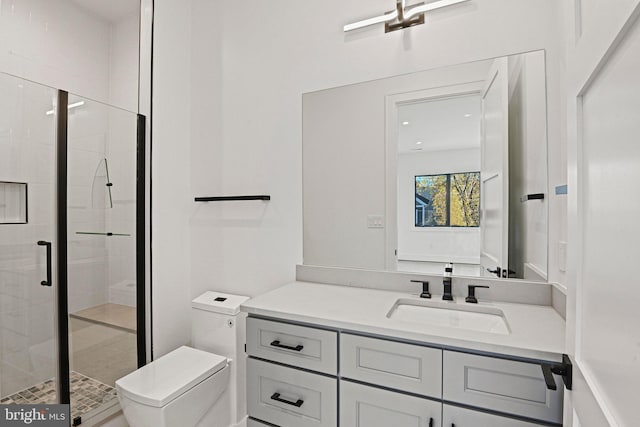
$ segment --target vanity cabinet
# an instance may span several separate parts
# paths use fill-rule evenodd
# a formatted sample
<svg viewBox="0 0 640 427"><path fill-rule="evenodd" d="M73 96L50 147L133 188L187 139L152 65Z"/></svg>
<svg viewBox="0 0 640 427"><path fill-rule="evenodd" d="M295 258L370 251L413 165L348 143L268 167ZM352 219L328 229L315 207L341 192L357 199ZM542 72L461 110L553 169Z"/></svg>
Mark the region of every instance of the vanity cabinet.
<svg viewBox="0 0 640 427"><path fill-rule="evenodd" d="M560 389L555 392L547 389L539 362L518 360L501 356L480 355L428 344L402 342L391 337L370 336L351 331L295 324L268 319L249 317L247 321L247 403L250 419L249 426L308 427L387 427L391 426L414 427L522 427L540 425L562 425L563 379L555 377Z"/></svg>

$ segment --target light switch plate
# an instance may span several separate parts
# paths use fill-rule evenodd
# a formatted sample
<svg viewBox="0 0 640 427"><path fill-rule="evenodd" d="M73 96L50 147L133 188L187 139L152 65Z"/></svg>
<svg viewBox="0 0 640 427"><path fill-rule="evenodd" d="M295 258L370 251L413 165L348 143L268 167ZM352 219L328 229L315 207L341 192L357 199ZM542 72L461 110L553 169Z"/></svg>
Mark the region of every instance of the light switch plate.
<svg viewBox="0 0 640 427"><path fill-rule="evenodd" d="M367 227L370 228L384 228L384 217L381 215L368 215L367 218Z"/></svg>
<svg viewBox="0 0 640 427"><path fill-rule="evenodd" d="M567 242L563 241L559 241L558 262L558 269L562 272L566 272L567 256Z"/></svg>

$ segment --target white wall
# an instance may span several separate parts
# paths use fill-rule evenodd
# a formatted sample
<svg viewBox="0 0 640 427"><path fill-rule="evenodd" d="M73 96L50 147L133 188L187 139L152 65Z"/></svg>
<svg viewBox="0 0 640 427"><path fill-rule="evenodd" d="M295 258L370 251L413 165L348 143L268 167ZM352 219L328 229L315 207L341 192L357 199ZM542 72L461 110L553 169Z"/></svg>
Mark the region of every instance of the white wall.
<svg viewBox="0 0 640 427"><path fill-rule="evenodd" d="M153 356L157 357L189 341L190 335L191 267L190 219L193 202L191 191L191 77L191 3L180 0L157 0L154 4L153 74L152 123L152 241L152 312Z"/></svg>
<svg viewBox="0 0 640 427"><path fill-rule="evenodd" d="M398 260L405 260L464 263L477 265L480 261L480 228L436 227L431 228L415 227L414 217L415 195L415 176L463 172L472 172L480 170L480 148L460 150L453 150L399 154L397 166L398 170Z"/></svg>
<svg viewBox="0 0 640 427"><path fill-rule="evenodd" d="M118 21L110 24L109 55L109 103L131 111L138 111L138 77L140 46L139 40L140 28L140 16L137 12L125 17Z"/></svg>
<svg viewBox="0 0 640 427"><path fill-rule="evenodd" d="M548 102L558 104L549 110L549 146L560 148L558 73L560 51L557 23L559 2L552 0L479 0L431 14L426 25L384 35L381 26L345 36L342 25L390 9L387 0L303 2L226 2L157 0L155 29L154 136L154 310L164 316L155 318L156 343L163 342L163 349L188 339L189 300L208 287L254 296L295 278L295 264L302 261L301 94L314 90L530 50L548 49ZM192 195L271 193L273 199L267 203L194 205Z"/></svg>
<svg viewBox="0 0 640 427"><path fill-rule="evenodd" d="M0 3L0 71L57 88L62 88L76 94L106 102L109 97L108 73L109 69L109 43L110 33L108 24L79 8L69 0L8 0Z"/></svg>

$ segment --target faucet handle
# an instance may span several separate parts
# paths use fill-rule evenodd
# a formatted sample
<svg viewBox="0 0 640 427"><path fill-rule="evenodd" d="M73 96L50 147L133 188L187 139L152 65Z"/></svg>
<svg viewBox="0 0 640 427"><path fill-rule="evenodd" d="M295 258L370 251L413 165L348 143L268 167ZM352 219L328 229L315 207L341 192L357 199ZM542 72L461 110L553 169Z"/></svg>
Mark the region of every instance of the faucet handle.
<svg viewBox="0 0 640 427"><path fill-rule="evenodd" d="M413 280L411 280L411 282L418 283L422 283L423 287L422 289L422 293L420 294L420 298L431 298L431 295L429 291L429 281Z"/></svg>
<svg viewBox="0 0 640 427"><path fill-rule="evenodd" d="M465 299L465 302L470 303L477 303L478 301L475 295L475 289L478 288L489 288L489 286L479 285L468 285L468 295Z"/></svg>

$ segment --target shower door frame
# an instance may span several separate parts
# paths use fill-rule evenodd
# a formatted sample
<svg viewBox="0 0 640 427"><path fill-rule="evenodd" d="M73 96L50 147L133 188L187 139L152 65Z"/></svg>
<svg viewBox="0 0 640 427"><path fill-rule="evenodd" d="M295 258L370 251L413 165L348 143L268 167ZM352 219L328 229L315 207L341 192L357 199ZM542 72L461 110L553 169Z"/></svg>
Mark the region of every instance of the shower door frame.
<svg viewBox="0 0 640 427"><path fill-rule="evenodd" d="M70 404L70 359L68 289L68 173L68 108L63 107L68 105L69 93L58 89L56 125L56 160L57 164L56 193L56 222L57 284L56 288L58 363L56 378L59 404ZM137 113L136 150L136 329L137 363L138 368L145 365L147 360L146 343L146 255L145 251L146 229L145 214L146 200L145 196L146 176L146 116ZM81 424L81 420L70 420L74 426Z"/></svg>

